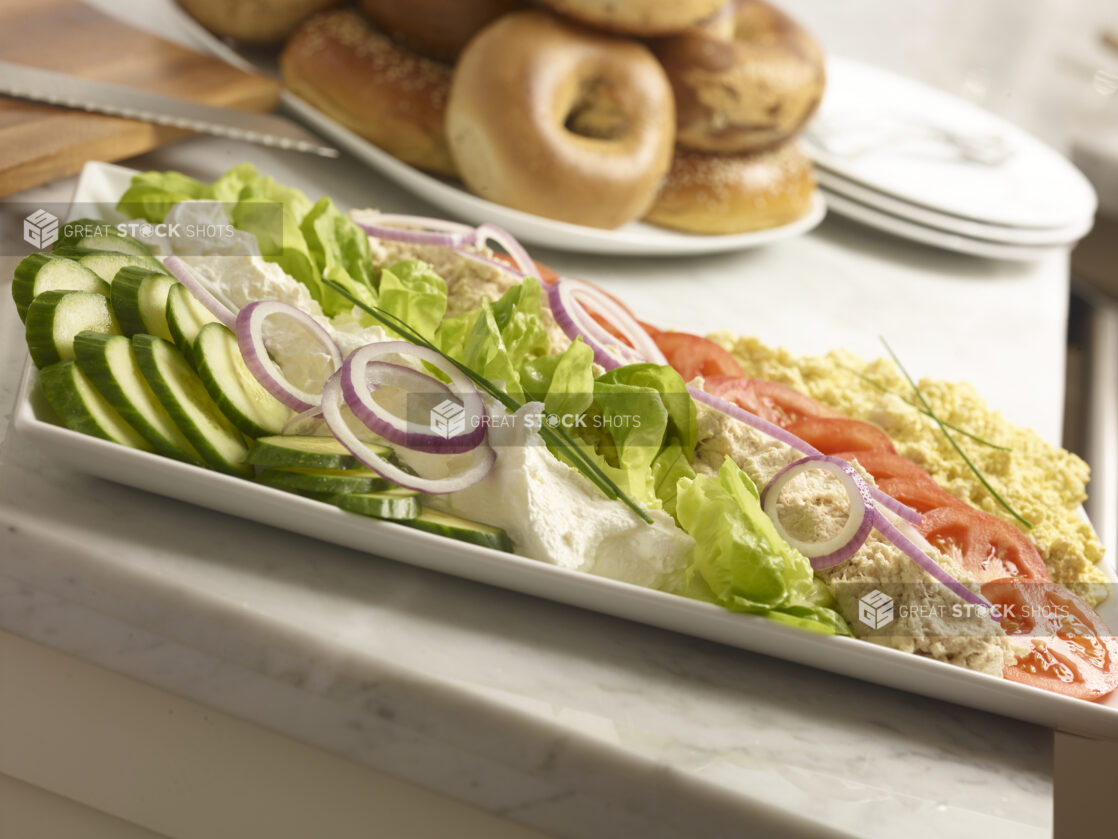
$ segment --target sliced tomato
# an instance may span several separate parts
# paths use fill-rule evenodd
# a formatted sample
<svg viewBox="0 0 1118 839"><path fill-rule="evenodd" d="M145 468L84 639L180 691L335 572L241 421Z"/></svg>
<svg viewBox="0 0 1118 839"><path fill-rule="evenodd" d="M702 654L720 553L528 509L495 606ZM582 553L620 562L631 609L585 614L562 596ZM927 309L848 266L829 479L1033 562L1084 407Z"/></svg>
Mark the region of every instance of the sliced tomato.
<svg viewBox="0 0 1118 839"><path fill-rule="evenodd" d="M805 395L788 386L775 382L738 376L712 376L705 379L704 389L768 421L783 427L798 420L810 417L843 417L840 413Z"/></svg>
<svg viewBox="0 0 1118 839"><path fill-rule="evenodd" d="M549 284L553 283L558 279L560 275L548 266L533 259L533 263L538 273L538 277L543 284ZM494 259L505 263L517 269L516 261L510 255L502 253L493 254Z"/></svg>
<svg viewBox="0 0 1118 839"><path fill-rule="evenodd" d="M1006 679L1092 702L1118 689L1118 641L1096 612L1083 600L1071 592L1049 581L1029 581L1016 578L1004 578L986 582L981 589L983 596L998 608L1003 629L1016 639L1015 645L1032 647L1017 657L1015 663L1005 667L1003 675Z"/></svg>
<svg viewBox="0 0 1118 839"><path fill-rule="evenodd" d="M882 450L865 450L836 452L834 456L850 461L857 459L864 469L878 481L895 478L934 481L929 473L913 461L894 452Z"/></svg>
<svg viewBox="0 0 1118 839"><path fill-rule="evenodd" d="M1011 524L989 514L965 505L950 505L931 510L925 515L918 529L933 546L947 554L956 556L975 580L981 583L1004 578L1045 581L1050 579L1042 558L1037 550L1023 533Z"/></svg>
<svg viewBox="0 0 1118 839"><path fill-rule="evenodd" d="M705 378L718 376L743 377L744 371L730 353L717 344L701 336L680 332L659 332L651 336L671 365L687 382L700 375Z"/></svg>
<svg viewBox="0 0 1118 839"><path fill-rule="evenodd" d="M877 480L878 489L923 515L939 508L957 505L967 506L965 502L944 490L928 475L923 478L885 478Z"/></svg>
<svg viewBox="0 0 1118 839"><path fill-rule="evenodd" d="M784 426L788 431L810 444L824 454L831 455L843 452L881 451L895 453L893 445L887 434L876 426L862 421L844 418L822 417L807 417Z"/></svg>

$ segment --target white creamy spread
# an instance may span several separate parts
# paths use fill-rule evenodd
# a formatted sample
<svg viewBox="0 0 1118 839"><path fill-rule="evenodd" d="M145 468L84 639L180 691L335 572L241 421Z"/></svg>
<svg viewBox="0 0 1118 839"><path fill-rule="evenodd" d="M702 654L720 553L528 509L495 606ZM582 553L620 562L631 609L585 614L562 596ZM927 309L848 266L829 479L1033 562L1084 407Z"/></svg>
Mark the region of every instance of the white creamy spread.
<svg viewBox="0 0 1118 839"><path fill-rule="evenodd" d="M669 589L682 576L694 540L676 526L670 515L658 510L649 511L654 523L645 523L623 502L607 499L583 474L552 456L528 416L539 416L540 403L531 403L511 417L498 406L488 407L494 422L488 436L497 453L497 461L489 475L479 483L460 492L431 499L446 511L505 529L513 541L517 553L541 561L642 586ZM431 461L419 464L410 452L399 453L427 476Z"/></svg>

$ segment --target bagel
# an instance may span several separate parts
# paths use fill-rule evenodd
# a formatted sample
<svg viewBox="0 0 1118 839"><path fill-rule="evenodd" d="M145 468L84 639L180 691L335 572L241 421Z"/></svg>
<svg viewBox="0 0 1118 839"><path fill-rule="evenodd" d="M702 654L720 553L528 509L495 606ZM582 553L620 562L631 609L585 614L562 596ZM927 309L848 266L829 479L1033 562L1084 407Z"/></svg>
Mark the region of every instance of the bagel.
<svg viewBox="0 0 1118 839"><path fill-rule="evenodd" d="M815 187L812 165L793 140L772 149L746 155L719 155L678 149L670 172L645 220L656 225L697 234L727 234L747 232L780 226L803 216L810 208Z"/></svg>
<svg viewBox="0 0 1118 839"><path fill-rule="evenodd" d="M603 228L615 228L645 213L671 163L675 120L671 89L660 65L642 44L587 30L538 10L507 14L486 28L467 45L455 70L447 110L447 138L460 175L470 189L485 199L549 218Z"/></svg>
<svg viewBox="0 0 1118 839"><path fill-rule="evenodd" d="M303 20L316 13L340 5L343 0L178 0L182 8L203 26L215 34L250 44L269 45L282 43L297 27Z"/></svg>
<svg viewBox="0 0 1118 839"><path fill-rule="evenodd" d="M797 133L814 112L823 94L825 79L822 51L814 39L793 20L763 0L733 0L720 15L677 36L658 40L651 46L671 79L677 107L677 143L693 150L728 153L755 151L782 142Z"/></svg>
<svg viewBox="0 0 1118 839"><path fill-rule="evenodd" d="M455 175L455 168L445 139L445 109L451 81L450 67L412 52L373 28L358 11L343 9L315 16L298 29L281 54L280 67L284 83L292 91L346 127L408 164L441 174Z"/></svg>
<svg viewBox="0 0 1118 839"><path fill-rule="evenodd" d="M539 0L542 4L561 14L592 27L609 31L640 36L650 36L670 34L683 30L714 14L725 4L726 0L620 0Z"/></svg>
<svg viewBox="0 0 1118 839"><path fill-rule="evenodd" d="M362 0L361 6L370 19L383 31L401 43L420 53L442 61L453 62L467 42L479 31L498 17L524 5L526 0L406 0Z"/></svg>

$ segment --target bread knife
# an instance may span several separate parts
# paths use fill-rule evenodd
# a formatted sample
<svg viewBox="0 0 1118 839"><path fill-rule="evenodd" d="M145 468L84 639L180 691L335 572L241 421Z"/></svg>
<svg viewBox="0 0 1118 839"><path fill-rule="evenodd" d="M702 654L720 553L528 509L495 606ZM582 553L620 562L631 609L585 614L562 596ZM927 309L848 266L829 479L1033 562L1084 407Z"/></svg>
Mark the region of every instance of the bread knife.
<svg viewBox="0 0 1118 839"><path fill-rule="evenodd" d="M293 121L276 115L249 113L201 104L152 93L129 86L93 80L0 60L0 94L21 99L126 118L275 147L316 154L326 157L338 157L339 152Z"/></svg>

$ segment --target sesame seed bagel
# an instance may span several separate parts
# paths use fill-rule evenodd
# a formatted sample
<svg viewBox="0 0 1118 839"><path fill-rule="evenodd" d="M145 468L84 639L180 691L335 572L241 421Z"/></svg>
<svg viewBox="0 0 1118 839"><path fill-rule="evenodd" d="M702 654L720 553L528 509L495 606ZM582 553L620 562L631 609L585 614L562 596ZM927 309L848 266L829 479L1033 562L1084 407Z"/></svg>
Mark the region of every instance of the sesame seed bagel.
<svg viewBox="0 0 1118 839"><path fill-rule="evenodd" d="M772 149L747 155L717 155L678 149L670 173L644 221L660 226L700 234L728 234L754 231L783 225L803 216L810 208L815 182L811 164L794 141Z"/></svg>
<svg viewBox="0 0 1118 839"><path fill-rule="evenodd" d="M284 49L279 63L286 87L338 122L408 164L440 174L455 175L455 168L446 141L444 126L446 105L451 79L451 67L416 54L378 31L358 11L343 9L315 16L298 29Z"/></svg>
<svg viewBox="0 0 1118 839"><path fill-rule="evenodd" d="M714 14L725 4L726 0L620 0L540 0L541 3L566 16L592 27L620 33L642 36L664 35L678 32Z"/></svg>
<svg viewBox="0 0 1118 839"><path fill-rule="evenodd" d="M525 11L508 14L486 28L467 45L455 70L447 110L447 137L460 175L473 192L492 201L549 218L602 228L615 228L645 213L671 163L675 119L671 90L661 66L643 45L585 29L541 11Z"/></svg>
<svg viewBox="0 0 1118 839"><path fill-rule="evenodd" d="M452 63L470 39L485 26L502 15L525 5L525 0L402 0L362 0L361 6L376 26L394 39L425 56Z"/></svg>
<svg viewBox="0 0 1118 839"><path fill-rule="evenodd" d="M282 43L305 19L314 14L340 5L343 0L178 0L180 6L208 30L220 36L251 44L270 45Z"/></svg>
<svg viewBox="0 0 1118 839"><path fill-rule="evenodd" d="M720 15L679 35L655 41L651 46L669 74L677 104L677 143L693 150L729 153L754 151L782 142L798 132L815 110L823 94L825 77L822 51L812 37L788 16L762 0L733 0Z"/></svg>

